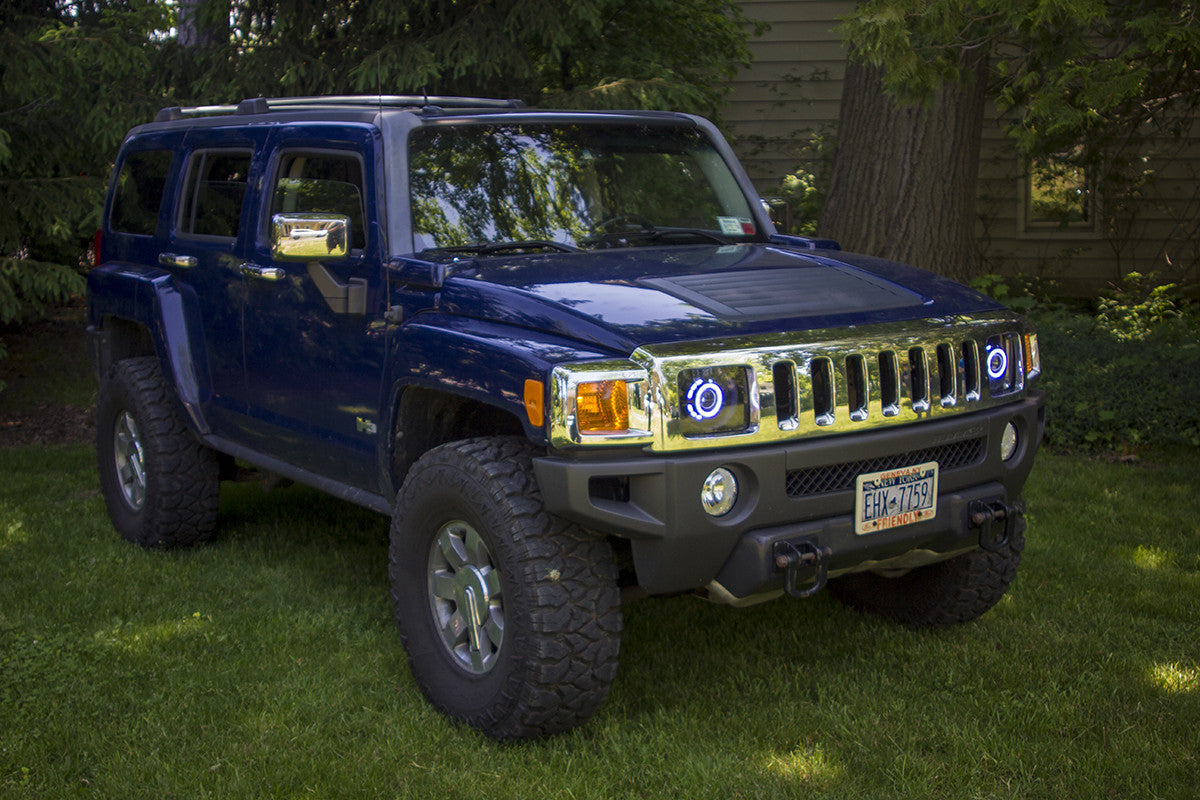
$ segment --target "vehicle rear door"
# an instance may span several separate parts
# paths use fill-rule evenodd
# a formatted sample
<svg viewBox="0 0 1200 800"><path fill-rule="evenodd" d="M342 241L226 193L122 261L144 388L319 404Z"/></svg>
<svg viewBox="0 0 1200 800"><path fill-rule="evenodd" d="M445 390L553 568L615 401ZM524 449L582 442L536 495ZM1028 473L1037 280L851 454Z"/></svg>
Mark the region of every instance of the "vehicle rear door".
<svg viewBox="0 0 1200 800"><path fill-rule="evenodd" d="M267 131L244 127L230 128L199 128L188 132L183 145L186 162L180 174L169 232L164 248L157 256L159 265L171 271L181 292L185 294L184 306L188 311L189 341L191 345L201 407L214 434L235 439L244 426L247 406L242 347L242 316L246 284L240 270L249 246L249 229L253 227L248 189L258 178Z"/></svg>

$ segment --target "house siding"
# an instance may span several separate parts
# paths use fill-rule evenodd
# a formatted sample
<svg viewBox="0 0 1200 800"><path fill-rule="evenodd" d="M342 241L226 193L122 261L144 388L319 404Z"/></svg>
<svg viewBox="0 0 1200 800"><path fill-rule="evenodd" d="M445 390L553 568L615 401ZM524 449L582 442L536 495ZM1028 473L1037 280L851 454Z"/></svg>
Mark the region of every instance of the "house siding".
<svg viewBox="0 0 1200 800"><path fill-rule="evenodd" d="M1096 229L1089 231L1062 230L1027 233L1022 230L1024 165L997 112L991 108L984 126L977 206L979 239L985 272L1029 276L1053 284L1053 288L1068 294L1088 294L1115 282L1129 272L1157 273L1162 280L1200 283L1200 124L1180 139L1157 141L1129 160L1150 176L1132 200L1111 192L1098 197ZM776 192L782 179L800 167L815 171L813 140L836 131L846 59L845 48L835 30L839 19L853 10L856 3L807 0L752 0L741 4L748 17L771 24L770 29L749 43L753 61L734 78L724 114L726 131L759 191L766 197Z"/></svg>

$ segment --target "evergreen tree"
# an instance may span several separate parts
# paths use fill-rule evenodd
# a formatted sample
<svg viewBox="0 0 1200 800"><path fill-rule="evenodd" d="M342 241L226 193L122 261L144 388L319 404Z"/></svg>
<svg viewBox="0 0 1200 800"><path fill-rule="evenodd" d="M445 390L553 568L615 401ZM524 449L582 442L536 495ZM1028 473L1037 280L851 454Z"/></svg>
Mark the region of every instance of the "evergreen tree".
<svg viewBox="0 0 1200 800"><path fill-rule="evenodd" d="M747 38L754 27L734 0L574 0L413 0L401 3L349 0L10 0L0 7L0 324L16 321L31 310L82 289L83 255L95 229L111 162L124 131L166 105L234 102L246 97L354 93L423 93L518 97L536 106L671 108L715 115L735 68L748 60Z"/></svg>
<svg viewBox="0 0 1200 800"><path fill-rule="evenodd" d="M52 0L16 0L0 6L0 324L17 322L27 313L82 290L81 262L98 222L98 212L112 155L129 123L161 104L162 90L155 80L153 65L160 45L152 36L167 29L165 7L135 0L118 3L69 3Z"/></svg>

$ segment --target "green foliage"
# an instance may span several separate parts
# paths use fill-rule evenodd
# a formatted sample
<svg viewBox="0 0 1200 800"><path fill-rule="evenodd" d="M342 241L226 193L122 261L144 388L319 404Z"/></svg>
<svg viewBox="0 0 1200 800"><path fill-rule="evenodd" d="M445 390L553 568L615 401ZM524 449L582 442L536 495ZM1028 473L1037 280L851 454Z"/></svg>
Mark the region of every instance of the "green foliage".
<svg viewBox="0 0 1200 800"><path fill-rule="evenodd" d="M31 312L40 316L47 304L65 302L71 295L81 293L84 288L84 279L75 269L58 264L32 261L27 259L6 258L0 260L0 326L20 321ZM5 355L0 350L0 359Z"/></svg>
<svg viewBox="0 0 1200 800"><path fill-rule="evenodd" d="M1084 310L1011 291L997 275L991 285L976 285L1011 307L1030 315L1038 331L1043 371L1038 383L1048 396L1046 442L1057 449L1118 452L1139 448L1183 443L1200 446L1200 328L1200 309L1184 300L1173 285L1157 285L1153 279L1132 273L1122 286L1098 301L1097 310Z"/></svg>
<svg viewBox="0 0 1200 800"><path fill-rule="evenodd" d="M1158 284L1155 275L1145 276L1135 271L1127 275L1124 282L1098 301L1097 321L1101 328L1120 341L1145 341L1149 339L1159 340L1168 345L1188 346L1200 333L1200 314L1181 297L1175 284Z"/></svg>
<svg viewBox="0 0 1200 800"><path fill-rule="evenodd" d="M162 90L156 77L154 31L167 29L166 6L141 0L96 4L25 0L0 8L0 323L11 323L83 289L78 272L86 262L85 252L97 225L111 158L126 129L161 104Z"/></svg>
<svg viewBox="0 0 1200 800"><path fill-rule="evenodd" d="M816 236L821 208L824 204L836 141L834 136L829 130L820 130L812 133L801 152L802 161L794 171L784 176L774 194L787 205L787 213L783 233Z"/></svg>
<svg viewBox="0 0 1200 800"><path fill-rule="evenodd" d="M787 203L793 223L783 232L791 234L814 235L817 231L817 222L824 199L823 183L817 174L809 171L802 165L793 172L784 176L779 187L778 196Z"/></svg>
<svg viewBox="0 0 1200 800"><path fill-rule="evenodd" d="M1082 144L1093 162L1104 149L1127 144L1126 137L1149 129L1179 134L1200 101L1200 24L1197 6L1185 0L1148 0L1136 3L1094 0L866 0L841 25L842 38L853 43L855 56L886 68L885 84L894 95L909 101L927 101L943 83L963 79L959 66L961 53L980 50L993 55L989 92L1001 108L1014 114L1009 132L1029 155L1053 154Z"/></svg>
<svg viewBox="0 0 1200 800"><path fill-rule="evenodd" d="M206 102L231 101L260 94L412 93L515 96L541 106L669 108L714 114L738 65L748 61L747 36L753 26L734 0L652 0L632 4L617 0L584 0L567 4L541 0L506 3L421 0L401 4L348 0L320 5L302 0L234 0L230 17L228 2L200 2L199 14L209 33L207 46L180 53L178 80L182 96Z"/></svg>

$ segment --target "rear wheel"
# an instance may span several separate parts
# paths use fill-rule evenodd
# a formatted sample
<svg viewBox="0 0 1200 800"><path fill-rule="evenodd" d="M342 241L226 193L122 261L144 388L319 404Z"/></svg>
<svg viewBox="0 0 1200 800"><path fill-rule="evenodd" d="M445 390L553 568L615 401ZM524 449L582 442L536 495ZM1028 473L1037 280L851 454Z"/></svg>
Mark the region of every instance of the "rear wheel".
<svg viewBox="0 0 1200 800"><path fill-rule="evenodd" d="M101 486L111 520L122 537L149 549L192 545L211 538L215 531L219 492L219 473L216 453L202 445L185 426L155 357L125 359L115 364L102 385L97 405L96 446Z"/></svg>
<svg viewBox="0 0 1200 800"><path fill-rule="evenodd" d="M414 464L398 496L391 532L390 575L396 615L414 678L424 694L439 710L498 739L530 738L560 732L582 723L602 705L616 672L622 623L616 569L610 546L603 539L545 512L532 470L532 447L521 439L491 438L454 442L429 451Z"/></svg>
<svg viewBox="0 0 1200 800"><path fill-rule="evenodd" d="M850 574L831 581L828 587L831 594L849 607L876 614L913 627L940 627L974 620L998 603L1015 577L1025 543L1023 519L1004 545L995 550L977 549L958 557L913 569L895 578L869 572Z"/></svg>

